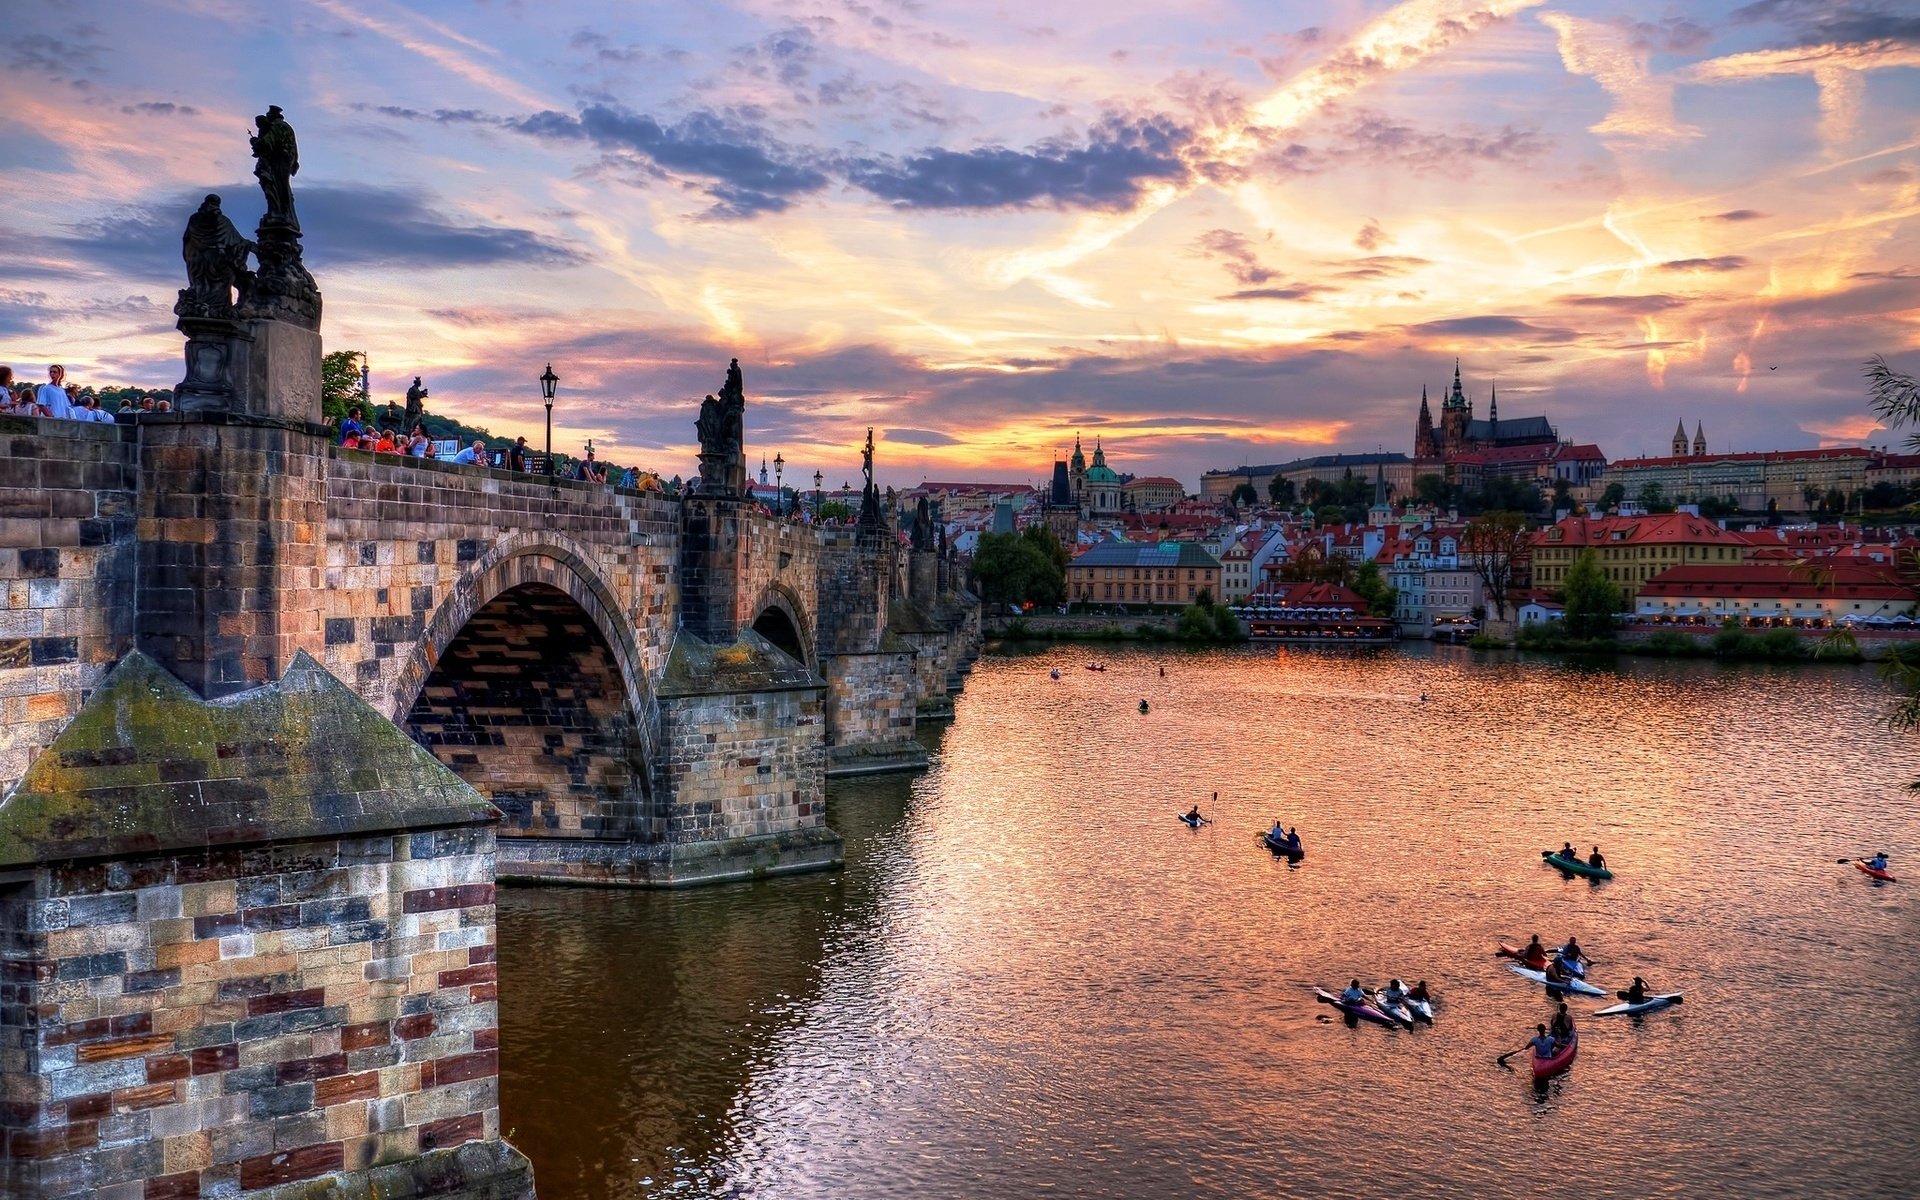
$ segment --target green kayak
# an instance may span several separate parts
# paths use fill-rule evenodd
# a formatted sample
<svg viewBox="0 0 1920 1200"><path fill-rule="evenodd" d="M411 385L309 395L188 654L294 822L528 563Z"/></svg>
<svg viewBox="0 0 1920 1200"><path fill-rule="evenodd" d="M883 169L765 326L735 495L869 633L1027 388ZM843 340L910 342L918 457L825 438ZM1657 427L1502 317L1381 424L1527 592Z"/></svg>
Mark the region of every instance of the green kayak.
<svg viewBox="0 0 1920 1200"><path fill-rule="evenodd" d="M1602 879L1613 879L1613 873L1607 867L1594 867L1579 859L1565 857L1560 851L1541 851L1546 863L1567 873Z"/></svg>

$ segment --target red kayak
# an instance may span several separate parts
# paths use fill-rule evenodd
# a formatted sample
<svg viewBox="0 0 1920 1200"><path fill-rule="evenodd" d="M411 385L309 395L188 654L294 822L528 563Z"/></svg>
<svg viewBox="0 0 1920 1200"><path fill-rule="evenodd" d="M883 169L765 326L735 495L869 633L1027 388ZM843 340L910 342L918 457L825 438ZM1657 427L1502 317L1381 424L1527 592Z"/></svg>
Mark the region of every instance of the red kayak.
<svg viewBox="0 0 1920 1200"><path fill-rule="evenodd" d="M1872 867L1866 860L1855 860L1855 865L1864 873L1876 879L1886 882L1897 882L1896 878L1884 869Z"/></svg>
<svg viewBox="0 0 1920 1200"><path fill-rule="evenodd" d="M1577 1033L1568 1038L1564 1046L1550 1057L1542 1058L1536 1053L1531 1058L1533 1077L1536 1081L1545 1080L1566 1071L1572 1064L1577 1054L1578 1040Z"/></svg>
<svg viewBox="0 0 1920 1200"><path fill-rule="evenodd" d="M1500 942L1495 952L1496 956L1517 960L1537 970L1544 970L1549 957L1544 953L1530 957L1521 948L1508 943Z"/></svg>

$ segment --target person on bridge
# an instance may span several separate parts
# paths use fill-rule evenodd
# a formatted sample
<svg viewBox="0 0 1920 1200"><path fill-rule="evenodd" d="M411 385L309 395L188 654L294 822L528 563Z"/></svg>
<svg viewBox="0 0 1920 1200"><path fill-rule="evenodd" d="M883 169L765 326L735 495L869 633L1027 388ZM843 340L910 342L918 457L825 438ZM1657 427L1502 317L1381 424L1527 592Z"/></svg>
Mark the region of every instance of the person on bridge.
<svg viewBox="0 0 1920 1200"><path fill-rule="evenodd" d="M340 445L350 448L357 446L357 441L364 429L361 417L361 410L357 405L350 408L340 427Z"/></svg>
<svg viewBox="0 0 1920 1200"><path fill-rule="evenodd" d="M577 463L575 477L578 481L600 484L605 483L605 468L595 460L595 451L589 447L584 458Z"/></svg>
<svg viewBox="0 0 1920 1200"><path fill-rule="evenodd" d="M484 440L476 438L470 446L460 451L452 461L457 465L485 465L488 460Z"/></svg>
<svg viewBox="0 0 1920 1200"><path fill-rule="evenodd" d="M525 436L520 436L509 448L507 454L507 469L518 472L526 472L529 468Z"/></svg>

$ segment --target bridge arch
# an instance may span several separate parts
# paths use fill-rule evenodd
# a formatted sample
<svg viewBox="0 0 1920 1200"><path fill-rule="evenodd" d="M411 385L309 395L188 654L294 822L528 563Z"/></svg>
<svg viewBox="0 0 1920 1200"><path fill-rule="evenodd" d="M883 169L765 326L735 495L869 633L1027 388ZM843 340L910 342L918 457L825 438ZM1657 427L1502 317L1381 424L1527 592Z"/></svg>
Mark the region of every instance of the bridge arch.
<svg viewBox="0 0 1920 1200"><path fill-rule="evenodd" d="M501 540L471 565L435 610L395 685L392 718L502 809L502 833L648 840L655 835L651 798L657 713L634 631L615 593L584 549L552 534L521 534Z"/></svg>
<svg viewBox="0 0 1920 1200"><path fill-rule="evenodd" d="M755 603L751 628L817 674L820 668L816 657L813 621L800 597L787 585L775 583L768 586Z"/></svg>

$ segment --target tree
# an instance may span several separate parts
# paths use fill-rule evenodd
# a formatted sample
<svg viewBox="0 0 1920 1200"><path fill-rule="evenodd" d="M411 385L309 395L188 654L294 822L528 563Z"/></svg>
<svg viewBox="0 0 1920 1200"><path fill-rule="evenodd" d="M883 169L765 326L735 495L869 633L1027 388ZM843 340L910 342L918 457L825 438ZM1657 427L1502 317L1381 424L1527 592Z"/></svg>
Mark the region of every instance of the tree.
<svg viewBox="0 0 1920 1200"><path fill-rule="evenodd" d="M1828 489L1823 498L1822 509L1827 512L1835 514L1844 513L1848 506L1847 496L1838 487Z"/></svg>
<svg viewBox="0 0 1920 1200"><path fill-rule="evenodd" d="M1585 549L1577 556L1569 569L1564 585L1565 610L1562 625L1569 637L1580 639L1596 639L1610 636L1614 628L1615 616L1621 604L1621 595L1617 586L1607 578L1597 553L1591 549Z"/></svg>
<svg viewBox="0 0 1920 1200"><path fill-rule="evenodd" d="M322 420L337 422L345 417L350 406L361 401L361 364L365 352L350 350L327 352L323 357L321 366L322 402Z"/></svg>
<svg viewBox="0 0 1920 1200"><path fill-rule="evenodd" d="M1268 484L1269 501L1276 506L1289 507L1296 502L1296 488L1292 481L1277 473Z"/></svg>
<svg viewBox="0 0 1920 1200"><path fill-rule="evenodd" d="M1531 532L1524 517L1517 512L1498 511L1487 513L1470 521L1463 532L1461 544L1462 556L1480 579L1498 620L1507 620L1508 599L1515 582L1517 562L1524 562L1529 552Z"/></svg>
<svg viewBox="0 0 1920 1200"><path fill-rule="evenodd" d="M1621 483L1616 481L1610 483L1603 489L1599 502L1599 506L1603 512L1617 507L1625 499L1625 486Z"/></svg>
<svg viewBox="0 0 1920 1200"><path fill-rule="evenodd" d="M1863 373L1867 377L1870 407L1881 423L1891 430L1910 425L1920 429L1920 383L1910 374L1893 370L1880 355L1876 355L1866 363ZM1896 728L1912 731L1920 728L1920 659L1896 653L1889 657L1883 668L1884 675L1903 695L1889 719ZM1920 449L1920 431L1908 435L1907 444L1910 449ZM1910 570L1920 566L1920 554L1910 556ZM1911 790L1920 791L1920 779L1909 784Z"/></svg>
<svg viewBox="0 0 1920 1200"><path fill-rule="evenodd" d="M1555 476L1552 489L1551 509L1556 512L1564 510L1569 511L1573 508L1573 503L1569 481L1565 477Z"/></svg>
<svg viewBox="0 0 1920 1200"><path fill-rule="evenodd" d="M1451 488L1445 478L1441 474L1428 473L1418 476L1414 481L1414 490L1416 499L1423 504L1435 507L1447 507L1451 497Z"/></svg>
<svg viewBox="0 0 1920 1200"><path fill-rule="evenodd" d="M1737 516L1740 510L1737 501L1730 497L1702 496L1698 502L1700 514L1704 517L1713 519Z"/></svg>
<svg viewBox="0 0 1920 1200"><path fill-rule="evenodd" d="M1349 587L1367 601L1367 612L1376 617L1391 617L1394 611L1398 590L1388 583L1377 562L1367 559L1354 572Z"/></svg>
<svg viewBox="0 0 1920 1200"><path fill-rule="evenodd" d="M1235 508L1252 506L1258 502L1257 492L1250 482L1242 482L1235 488L1230 497L1230 502Z"/></svg>
<svg viewBox="0 0 1920 1200"><path fill-rule="evenodd" d="M1673 512L1673 506L1668 502L1663 488L1658 482L1650 481L1639 490L1636 498L1641 506L1649 513Z"/></svg>
<svg viewBox="0 0 1920 1200"><path fill-rule="evenodd" d="M1034 526L1019 534L985 534L980 537L973 559L973 573L983 599L995 603L1051 605L1059 603L1065 592L1063 566L1048 545L1060 550L1057 539L1043 527ZM1037 529L1040 536L1029 536Z"/></svg>

